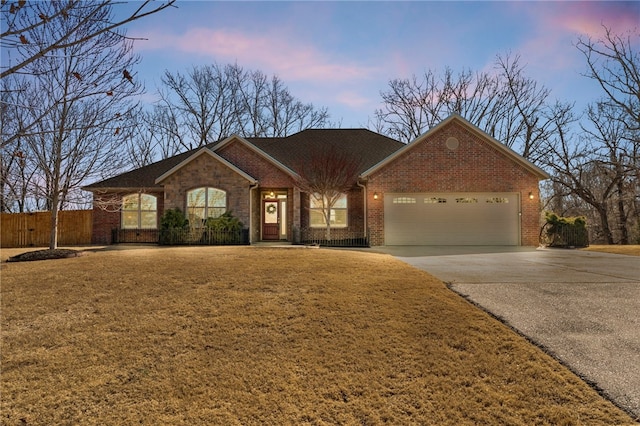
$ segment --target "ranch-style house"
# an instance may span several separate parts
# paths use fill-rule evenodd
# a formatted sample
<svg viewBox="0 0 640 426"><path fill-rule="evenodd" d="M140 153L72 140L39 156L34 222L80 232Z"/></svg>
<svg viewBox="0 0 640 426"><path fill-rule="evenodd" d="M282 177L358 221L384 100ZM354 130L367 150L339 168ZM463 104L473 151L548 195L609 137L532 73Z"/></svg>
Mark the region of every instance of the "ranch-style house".
<svg viewBox="0 0 640 426"><path fill-rule="evenodd" d="M89 185L82 188L93 193L93 244L111 244L118 230L140 230L136 235L144 235L144 230L158 229L164 210L177 208L187 213L192 221L217 216L229 211L243 223L248 232L248 242L275 241L299 243L315 232L322 235L327 225L314 195L301 191L296 184L297 169L309 151L333 147L360 159L361 170L351 189L338 200L330 214L332 238L366 238L370 246L391 245L538 245L540 222L539 181L549 177L546 173L455 113L407 145L366 129L310 129L282 138L246 138L234 136Z"/></svg>

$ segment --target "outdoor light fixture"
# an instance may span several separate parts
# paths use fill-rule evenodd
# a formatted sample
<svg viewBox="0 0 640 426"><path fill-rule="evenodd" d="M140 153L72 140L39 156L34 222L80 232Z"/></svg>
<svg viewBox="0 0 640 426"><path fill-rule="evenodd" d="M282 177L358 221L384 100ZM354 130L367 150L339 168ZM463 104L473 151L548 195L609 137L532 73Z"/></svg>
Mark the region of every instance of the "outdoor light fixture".
<svg viewBox="0 0 640 426"><path fill-rule="evenodd" d="M533 200L534 198L534 196L532 192L529 192L529 199Z"/></svg>
<svg viewBox="0 0 640 426"><path fill-rule="evenodd" d="M273 191L271 191L269 195L273 198L274 196L275 195ZM531 198L531 193L530 196Z"/></svg>
<svg viewBox="0 0 640 426"><path fill-rule="evenodd" d="M376 201L378 198L378 193L376 192L374 192L373 197Z"/></svg>

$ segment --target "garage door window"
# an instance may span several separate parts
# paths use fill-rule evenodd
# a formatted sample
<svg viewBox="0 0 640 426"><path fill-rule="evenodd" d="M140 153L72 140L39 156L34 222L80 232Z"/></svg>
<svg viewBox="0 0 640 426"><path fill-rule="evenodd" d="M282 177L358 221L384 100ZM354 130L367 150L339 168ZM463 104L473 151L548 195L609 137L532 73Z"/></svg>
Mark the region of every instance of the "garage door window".
<svg viewBox="0 0 640 426"><path fill-rule="evenodd" d="M463 197L461 198L456 198L456 203L463 204L476 204L478 203L478 199L477 198L467 197Z"/></svg>
<svg viewBox="0 0 640 426"><path fill-rule="evenodd" d="M330 227L341 228L348 227L347 220L348 215L347 212L347 194L341 194L334 204L330 211ZM323 212L323 205L322 196L315 194L310 197L310 227L326 227L325 216ZM327 205L329 203L326 202L323 204Z"/></svg>
<svg viewBox="0 0 640 426"><path fill-rule="evenodd" d="M447 201L447 199L442 197L427 197L429 198L424 198L424 203L427 204L445 204Z"/></svg>
<svg viewBox="0 0 640 426"><path fill-rule="evenodd" d="M412 197L394 197L393 200L393 204L416 204L416 198Z"/></svg>
<svg viewBox="0 0 640 426"><path fill-rule="evenodd" d="M509 203L509 199L508 198L498 197L494 197L490 198L487 198L486 202L488 203L495 204L502 204Z"/></svg>

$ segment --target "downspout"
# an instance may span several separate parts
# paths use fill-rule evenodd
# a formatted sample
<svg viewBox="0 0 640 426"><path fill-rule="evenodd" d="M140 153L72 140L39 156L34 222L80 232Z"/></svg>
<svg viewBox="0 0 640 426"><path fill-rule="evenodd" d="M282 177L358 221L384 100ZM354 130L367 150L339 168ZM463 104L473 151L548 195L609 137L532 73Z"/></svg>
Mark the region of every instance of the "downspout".
<svg viewBox="0 0 640 426"><path fill-rule="evenodd" d="M253 190L258 188L259 184L260 183L256 181L255 183L249 185L249 203L250 201L249 208L249 243L250 245L253 241L253 203L252 192Z"/></svg>
<svg viewBox="0 0 640 426"><path fill-rule="evenodd" d="M367 220L368 216L367 195L367 189L365 184L361 184L358 180L357 185L363 189L363 194L364 220L364 224L363 237L367 239Z"/></svg>

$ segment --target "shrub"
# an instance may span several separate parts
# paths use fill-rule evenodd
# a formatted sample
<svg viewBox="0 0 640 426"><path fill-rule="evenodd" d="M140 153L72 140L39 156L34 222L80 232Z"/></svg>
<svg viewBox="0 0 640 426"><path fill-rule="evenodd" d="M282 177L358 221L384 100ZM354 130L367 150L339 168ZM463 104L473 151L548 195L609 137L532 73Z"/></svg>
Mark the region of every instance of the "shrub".
<svg viewBox="0 0 640 426"><path fill-rule="evenodd" d="M189 224L188 220L183 212L178 208L166 210L161 218L161 229L183 229L187 228Z"/></svg>
<svg viewBox="0 0 640 426"><path fill-rule="evenodd" d="M175 244L180 242L183 238L184 230L188 229L189 222L184 213L178 208L166 210L161 218L161 229L159 237L159 244Z"/></svg>
<svg viewBox="0 0 640 426"><path fill-rule="evenodd" d="M549 246L562 247L585 247L589 245L588 237L588 233L586 225L586 219L583 217L562 217L550 212L545 213L546 225L546 234L550 241Z"/></svg>
<svg viewBox="0 0 640 426"><path fill-rule="evenodd" d="M239 231L243 229L243 224L237 217L233 216L232 212L228 211L222 215L217 218L208 218L205 222L205 226L209 229L215 231Z"/></svg>

